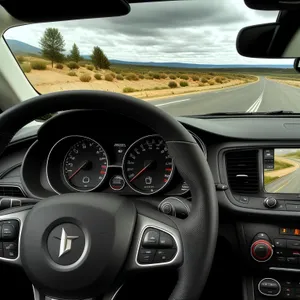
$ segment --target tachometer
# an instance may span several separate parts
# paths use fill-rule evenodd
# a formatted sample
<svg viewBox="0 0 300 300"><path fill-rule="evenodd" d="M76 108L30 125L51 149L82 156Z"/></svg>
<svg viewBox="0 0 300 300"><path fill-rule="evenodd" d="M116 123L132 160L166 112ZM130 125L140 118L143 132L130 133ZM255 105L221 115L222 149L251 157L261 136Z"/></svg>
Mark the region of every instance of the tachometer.
<svg viewBox="0 0 300 300"><path fill-rule="evenodd" d="M104 179L107 173L108 160L107 155L105 151L101 145L95 141L89 138L84 138L72 146L67 153L64 160L63 165L63 172L66 183L73 189L77 191L84 192L91 191L95 189L100 186Z"/></svg>
<svg viewBox="0 0 300 300"><path fill-rule="evenodd" d="M130 187L137 192L143 194L147 194L147 195L156 193L163 189L169 182L173 174L174 170L173 161L168 152L167 146L163 139L158 135L150 135L142 138L133 143L126 152L123 159L123 175L125 180Z"/></svg>

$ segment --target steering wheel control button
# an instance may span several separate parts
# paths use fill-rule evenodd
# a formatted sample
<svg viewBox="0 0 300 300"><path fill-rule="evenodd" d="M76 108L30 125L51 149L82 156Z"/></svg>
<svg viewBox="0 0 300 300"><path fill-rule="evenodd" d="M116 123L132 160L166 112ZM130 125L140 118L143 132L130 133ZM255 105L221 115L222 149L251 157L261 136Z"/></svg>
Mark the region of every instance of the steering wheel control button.
<svg viewBox="0 0 300 300"><path fill-rule="evenodd" d="M12 242L3 242L4 259L5 258L14 259L18 256L17 249L17 244Z"/></svg>
<svg viewBox="0 0 300 300"><path fill-rule="evenodd" d="M138 252L137 259L138 264L156 264L170 262L175 256L177 252L177 247L176 243L174 239L171 235L164 231L153 228L147 228L144 232L141 244Z"/></svg>
<svg viewBox="0 0 300 300"><path fill-rule="evenodd" d="M150 228L152 229L147 229L144 234L142 242L142 246L146 248L149 247L157 247L159 243L159 237L160 235L158 230L154 229Z"/></svg>
<svg viewBox="0 0 300 300"><path fill-rule="evenodd" d="M142 264L151 264L153 261L156 251L155 249L141 249L138 256L138 262Z"/></svg>
<svg viewBox="0 0 300 300"><path fill-rule="evenodd" d="M269 260L273 255L273 250L272 246L269 241L263 240L256 240L251 246L251 254L252 258L258 262L265 262Z"/></svg>
<svg viewBox="0 0 300 300"><path fill-rule="evenodd" d="M172 236L164 232L160 232L159 243L159 247L162 248L172 248L173 246L173 240Z"/></svg>
<svg viewBox="0 0 300 300"><path fill-rule="evenodd" d="M85 244L85 237L83 232L77 225L70 223L64 223L54 228L50 233L48 237L47 243L48 249L49 254L53 261L60 265L68 266L75 263L79 260L83 253Z"/></svg>
<svg viewBox="0 0 300 300"><path fill-rule="evenodd" d="M176 253L176 249L165 249L163 250L157 250L154 259L153 263L162 263L171 261L174 257Z"/></svg>
<svg viewBox="0 0 300 300"><path fill-rule="evenodd" d="M279 295L281 291L281 287L280 283L276 280L272 278L265 278L260 281L258 285L258 289L261 294L265 296L277 296Z"/></svg>
<svg viewBox="0 0 300 300"><path fill-rule="evenodd" d="M11 240L15 239L17 236L17 231L15 227L11 224L3 224L2 227L2 239Z"/></svg>

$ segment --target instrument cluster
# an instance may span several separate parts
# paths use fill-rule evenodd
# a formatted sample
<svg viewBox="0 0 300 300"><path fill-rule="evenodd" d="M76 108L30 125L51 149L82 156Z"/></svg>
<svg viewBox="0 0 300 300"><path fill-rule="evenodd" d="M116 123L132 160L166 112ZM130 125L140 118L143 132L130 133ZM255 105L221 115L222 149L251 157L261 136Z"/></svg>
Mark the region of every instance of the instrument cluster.
<svg viewBox="0 0 300 300"><path fill-rule="evenodd" d="M113 147L105 147L100 141L88 136L80 135L71 135L63 137L54 144L47 157L46 164L46 176L49 184L54 191L58 194L70 192L85 192L98 191L128 193L137 193L143 195L150 195L162 192L170 192L171 194L180 195L189 191L189 187L181 178L174 165L173 159L169 155L167 146L164 140L158 134L153 134L140 137L129 145L122 143L115 142Z"/></svg>

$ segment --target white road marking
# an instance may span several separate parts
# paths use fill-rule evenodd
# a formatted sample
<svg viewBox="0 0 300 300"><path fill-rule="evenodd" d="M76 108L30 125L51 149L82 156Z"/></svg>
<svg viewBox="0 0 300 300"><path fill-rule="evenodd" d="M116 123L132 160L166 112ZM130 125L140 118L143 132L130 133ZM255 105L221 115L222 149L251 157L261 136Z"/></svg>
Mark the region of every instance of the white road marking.
<svg viewBox="0 0 300 300"><path fill-rule="evenodd" d="M257 112L262 102L265 89L266 81L264 81L264 86L263 90L261 94L258 98L250 107L246 112Z"/></svg>
<svg viewBox="0 0 300 300"><path fill-rule="evenodd" d="M169 102L155 105L156 107L167 106L167 105L171 105L183 102L190 101L191 99L189 98L187 99L185 99L174 101Z"/></svg>

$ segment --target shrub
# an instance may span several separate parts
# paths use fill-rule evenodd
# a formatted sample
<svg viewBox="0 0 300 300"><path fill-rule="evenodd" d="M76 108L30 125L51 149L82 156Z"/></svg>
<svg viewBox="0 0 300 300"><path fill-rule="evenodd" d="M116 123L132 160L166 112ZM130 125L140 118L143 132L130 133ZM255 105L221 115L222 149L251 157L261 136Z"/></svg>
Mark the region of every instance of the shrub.
<svg viewBox="0 0 300 300"><path fill-rule="evenodd" d="M69 62L66 64L68 68L72 69L71 70L75 69L79 69L79 67L80 67L78 63L72 61L70 62Z"/></svg>
<svg viewBox="0 0 300 300"><path fill-rule="evenodd" d="M111 81L111 83L114 79L112 75L110 74L106 74L105 77L106 82L107 81Z"/></svg>
<svg viewBox="0 0 300 300"><path fill-rule="evenodd" d="M17 56L17 59L20 64L24 63L25 62L25 58L22 56Z"/></svg>
<svg viewBox="0 0 300 300"><path fill-rule="evenodd" d="M166 79L168 77L167 74L161 73L160 76L161 79Z"/></svg>
<svg viewBox="0 0 300 300"><path fill-rule="evenodd" d="M63 69L64 65L63 67L63 64L57 63L59 64L56 64L55 68L59 69Z"/></svg>
<svg viewBox="0 0 300 300"><path fill-rule="evenodd" d="M86 65L86 63L84 62L80 62L77 64L81 67L85 67Z"/></svg>
<svg viewBox="0 0 300 300"><path fill-rule="evenodd" d="M119 80L123 80L124 79L122 75L121 74L117 74L116 79Z"/></svg>
<svg viewBox="0 0 300 300"><path fill-rule="evenodd" d="M94 70L94 66L92 65L87 65L86 67L88 70L93 71Z"/></svg>
<svg viewBox="0 0 300 300"><path fill-rule="evenodd" d="M154 78L148 74L147 73L144 77L145 79L152 80Z"/></svg>
<svg viewBox="0 0 300 300"><path fill-rule="evenodd" d="M130 93L135 92L135 89L131 87L125 87L124 89L123 87L123 92L126 93Z"/></svg>
<svg viewBox="0 0 300 300"><path fill-rule="evenodd" d="M219 77L215 77L215 81L216 83L220 83L221 85L222 81L221 77L217 76Z"/></svg>
<svg viewBox="0 0 300 300"><path fill-rule="evenodd" d="M160 74L156 73L154 73L153 76L154 79L160 79Z"/></svg>
<svg viewBox="0 0 300 300"><path fill-rule="evenodd" d="M91 80L91 76L88 74L84 74L80 76L80 81L85 82L89 82Z"/></svg>
<svg viewBox="0 0 300 300"><path fill-rule="evenodd" d="M24 73L30 73L32 68L31 69L31 65L28 63L22 63L21 65L21 69L22 69Z"/></svg>
<svg viewBox="0 0 300 300"><path fill-rule="evenodd" d="M47 65L46 62L40 61L32 61L31 64L32 69L39 70L45 70L47 69Z"/></svg>
<svg viewBox="0 0 300 300"><path fill-rule="evenodd" d="M199 81L199 77L195 75L193 75L192 78L193 81Z"/></svg>
<svg viewBox="0 0 300 300"><path fill-rule="evenodd" d="M180 79L187 80L189 79L189 76L185 74L181 74L183 75L180 75Z"/></svg>
<svg viewBox="0 0 300 300"><path fill-rule="evenodd" d="M116 78L116 74L112 72L112 73L109 74L114 78Z"/></svg>
<svg viewBox="0 0 300 300"><path fill-rule="evenodd" d="M203 83L207 83L209 81L207 79L203 77L202 79L201 77L201 82Z"/></svg>
<svg viewBox="0 0 300 300"><path fill-rule="evenodd" d="M97 80L101 80L101 75L99 73L95 73L97 74L94 74L94 78Z"/></svg>
<svg viewBox="0 0 300 300"><path fill-rule="evenodd" d="M72 76L77 76L76 72L75 71L71 71L67 73L69 74L67 75Z"/></svg>
<svg viewBox="0 0 300 300"><path fill-rule="evenodd" d="M151 77L153 77L154 73L150 71L149 70L148 75Z"/></svg>
<svg viewBox="0 0 300 300"><path fill-rule="evenodd" d="M204 83L200 82L199 82L198 86L201 87L205 85Z"/></svg>
<svg viewBox="0 0 300 300"><path fill-rule="evenodd" d="M138 81L139 80L138 76L134 73L128 73L125 78L126 79L130 81Z"/></svg>
<svg viewBox="0 0 300 300"><path fill-rule="evenodd" d="M142 74L139 74L139 79L144 79L146 77Z"/></svg>
<svg viewBox="0 0 300 300"><path fill-rule="evenodd" d="M168 85L170 88L177 88L178 85L177 84L175 81L170 81Z"/></svg>
<svg viewBox="0 0 300 300"><path fill-rule="evenodd" d="M212 79L208 81L209 85L215 85L215 81Z"/></svg>
<svg viewBox="0 0 300 300"><path fill-rule="evenodd" d="M180 81L180 85L181 87L185 87L189 85L187 81Z"/></svg>
<svg viewBox="0 0 300 300"><path fill-rule="evenodd" d="M177 76L172 74L168 76L170 77L169 78L173 80L174 80L178 77Z"/></svg>

